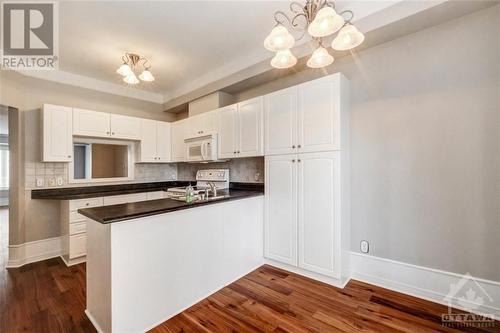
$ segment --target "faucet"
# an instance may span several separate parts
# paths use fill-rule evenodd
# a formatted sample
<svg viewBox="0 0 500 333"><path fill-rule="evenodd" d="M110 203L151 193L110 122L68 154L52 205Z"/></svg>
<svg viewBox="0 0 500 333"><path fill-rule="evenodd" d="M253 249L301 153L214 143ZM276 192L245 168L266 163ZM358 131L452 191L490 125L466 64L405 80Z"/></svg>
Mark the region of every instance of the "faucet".
<svg viewBox="0 0 500 333"><path fill-rule="evenodd" d="M206 183L210 186L210 190L213 194L214 197L217 196L217 188L214 182L210 182ZM208 199L208 196L207 197Z"/></svg>

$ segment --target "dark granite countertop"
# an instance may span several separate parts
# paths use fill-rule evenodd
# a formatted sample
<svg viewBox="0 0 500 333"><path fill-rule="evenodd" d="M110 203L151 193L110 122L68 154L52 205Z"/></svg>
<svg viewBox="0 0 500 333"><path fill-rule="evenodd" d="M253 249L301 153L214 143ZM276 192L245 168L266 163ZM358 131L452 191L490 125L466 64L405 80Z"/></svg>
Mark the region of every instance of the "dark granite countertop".
<svg viewBox="0 0 500 333"><path fill-rule="evenodd" d="M188 203L171 199L162 199L132 203L82 209L78 210L79 213L95 221L105 224L133 219L177 211L197 207L209 205L230 201L264 195L264 188L263 184L232 184L232 188L227 190L219 190L217 195L226 195L221 199L209 201L200 201Z"/></svg>
<svg viewBox="0 0 500 333"><path fill-rule="evenodd" d="M164 182L137 183L113 185L85 186L81 187L60 188L33 190L31 192L31 199L65 200L84 199L87 198L109 196L128 194L147 192L160 191L172 187L187 186L191 183L195 183L196 182L182 181L168 181Z"/></svg>

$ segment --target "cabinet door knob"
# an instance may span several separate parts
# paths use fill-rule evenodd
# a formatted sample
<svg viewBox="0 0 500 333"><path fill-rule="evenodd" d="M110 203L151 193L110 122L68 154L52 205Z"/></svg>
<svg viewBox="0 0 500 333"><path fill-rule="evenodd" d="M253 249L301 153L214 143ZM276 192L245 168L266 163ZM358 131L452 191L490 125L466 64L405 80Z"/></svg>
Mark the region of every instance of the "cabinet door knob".
<svg viewBox="0 0 500 333"><path fill-rule="evenodd" d="M234 151L233 154L236 154L238 152Z"/></svg>
<svg viewBox="0 0 500 333"><path fill-rule="evenodd" d="M292 148L295 149L295 145L292 145Z"/></svg>
<svg viewBox="0 0 500 333"><path fill-rule="evenodd" d="M292 159L292 162L295 163L295 159Z"/></svg>
<svg viewBox="0 0 500 333"><path fill-rule="evenodd" d="M112 132L112 135L115 135L115 132ZM299 147L300 147L300 146L299 145Z"/></svg>
<svg viewBox="0 0 500 333"><path fill-rule="evenodd" d="M298 145L298 148L301 148L301 145Z"/></svg>
<svg viewBox="0 0 500 333"><path fill-rule="evenodd" d="M107 130L106 134L110 134L109 130L108 132Z"/></svg>
<svg viewBox="0 0 500 333"><path fill-rule="evenodd" d="M68 155L68 158L71 158L71 155Z"/></svg>
<svg viewBox="0 0 500 333"><path fill-rule="evenodd" d="M237 151L238 155L240 152L241 151Z"/></svg>
<svg viewBox="0 0 500 333"><path fill-rule="evenodd" d="M162 158L158 157L158 161L159 160Z"/></svg>
<svg viewBox="0 0 500 333"><path fill-rule="evenodd" d="M298 160L299 164L301 161L299 158Z"/></svg>

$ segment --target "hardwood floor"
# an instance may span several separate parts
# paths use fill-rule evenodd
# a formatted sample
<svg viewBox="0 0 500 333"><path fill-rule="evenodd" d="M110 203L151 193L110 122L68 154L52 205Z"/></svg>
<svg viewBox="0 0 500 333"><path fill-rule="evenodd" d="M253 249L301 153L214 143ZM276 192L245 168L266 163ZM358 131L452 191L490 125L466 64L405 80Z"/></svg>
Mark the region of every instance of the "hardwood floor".
<svg viewBox="0 0 500 333"><path fill-rule="evenodd" d="M441 327L441 314L448 310L443 306L352 280L345 289L339 289L268 266L264 266L160 325L151 331L160 333L191 332L344 332L459 332L459 330ZM10 270L0 267L0 333L31 332L97 332L84 314L85 304L85 263L67 268L60 258L56 258ZM495 327L482 329L462 328L467 332L500 332L500 326L497 322Z"/></svg>

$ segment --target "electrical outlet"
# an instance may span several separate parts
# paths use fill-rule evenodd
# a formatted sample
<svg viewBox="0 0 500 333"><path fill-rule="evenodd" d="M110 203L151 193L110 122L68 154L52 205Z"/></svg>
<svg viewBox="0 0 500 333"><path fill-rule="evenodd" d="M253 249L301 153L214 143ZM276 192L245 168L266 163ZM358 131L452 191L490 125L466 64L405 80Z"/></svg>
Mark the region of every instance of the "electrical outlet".
<svg viewBox="0 0 500 333"><path fill-rule="evenodd" d="M61 177L57 177L56 180L57 186L62 186L63 184L63 178Z"/></svg>
<svg viewBox="0 0 500 333"><path fill-rule="evenodd" d="M362 240L360 243L360 251L363 253L368 253L369 251L369 242L365 240Z"/></svg>
<svg viewBox="0 0 500 333"><path fill-rule="evenodd" d="M254 179L255 181L259 181L260 177L260 172L256 172L254 176Z"/></svg>
<svg viewBox="0 0 500 333"><path fill-rule="evenodd" d="M56 185L56 181L55 178L52 177L48 179L48 185L52 187Z"/></svg>
<svg viewBox="0 0 500 333"><path fill-rule="evenodd" d="M44 179L43 177L39 177L37 178L36 179L36 187L43 187L44 185Z"/></svg>

